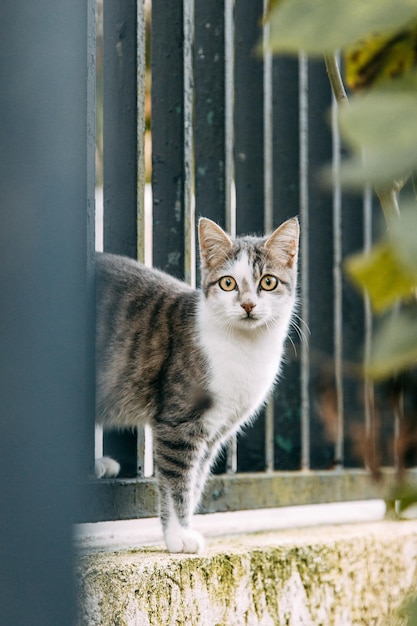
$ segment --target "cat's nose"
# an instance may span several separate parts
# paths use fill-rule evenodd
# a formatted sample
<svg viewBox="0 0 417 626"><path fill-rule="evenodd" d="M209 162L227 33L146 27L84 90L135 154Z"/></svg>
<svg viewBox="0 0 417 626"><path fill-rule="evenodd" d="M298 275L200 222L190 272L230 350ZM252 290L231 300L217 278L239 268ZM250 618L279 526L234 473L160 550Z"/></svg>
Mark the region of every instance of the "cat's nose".
<svg viewBox="0 0 417 626"><path fill-rule="evenodd" d="M241 303L241 307L245 310L247 314L250 314L256 305L256 304L250 301L246 301L246 302Z"/></svg>

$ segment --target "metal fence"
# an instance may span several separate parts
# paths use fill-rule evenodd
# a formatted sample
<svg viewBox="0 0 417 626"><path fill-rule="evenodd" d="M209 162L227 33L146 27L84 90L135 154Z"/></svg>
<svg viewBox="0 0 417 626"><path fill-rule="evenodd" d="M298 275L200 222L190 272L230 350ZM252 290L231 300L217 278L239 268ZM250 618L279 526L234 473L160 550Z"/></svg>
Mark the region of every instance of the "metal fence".
<svg viewBox="0 0 417 626"><path fill-rule="evenodd" d="M383 465L394 466L394 415L386 408L379 410L372 386L358 376L355 366L369 342L373 319L361 296L347 283L341 262L348 253L370 246L375 225L372 193L366 189L361 197L343 193L336 184L331 190L320 184L320 169L330 163L336 171L343 151L334 120L335 107L323 62L306 58L271 57L268 47L268 26L263 24L264 0L229 0L220 4L214 0L152 1L152 6L135 0L103 0L103 128L104 250L152 261L155 266L193 283L199 277L195 249L195 220L200 214L211 218L233 234L264 233L294 214L301 220L300 317L287 348L287 359L275 396L253 427L246 428L218 463L201 508L203 512L367 498L377 494L365 468L373 463L372 452L382 441ZM114 433L104 436L104 451L122 462L121 478L91 482L89 504L82 517L85 521L148 516L157 513L156 483L144 466L150 447L148 434L141 429L139 433ZM152 180L152 207L147 209L145 199L145 111L147 72L151 74ZM377 413L379 429L373 424Z"/></svg>

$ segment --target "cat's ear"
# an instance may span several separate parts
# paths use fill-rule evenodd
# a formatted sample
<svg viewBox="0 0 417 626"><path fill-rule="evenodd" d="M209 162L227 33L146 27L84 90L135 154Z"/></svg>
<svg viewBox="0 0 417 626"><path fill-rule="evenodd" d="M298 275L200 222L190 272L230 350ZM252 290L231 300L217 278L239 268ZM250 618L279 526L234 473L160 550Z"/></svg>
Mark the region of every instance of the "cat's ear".
<svg viewBox="0 0 417 626"><path fill-rule="evenodd" d="M211 220L207 218L200 218L198 227L199 235L199 244L202 266L205 267L214 267L222 263L227 259L233 244L229 236L225 233L221 227Z"/></svg>
<svg viewBox="0 0 417 626"><path fill-rule="evenodd" d="M285 222L273 232L267 240L265 244L266 249L272 254L279 257L288 267L293 267L297 260L299 236L299 223L297 218L291 218Z"/></svg>

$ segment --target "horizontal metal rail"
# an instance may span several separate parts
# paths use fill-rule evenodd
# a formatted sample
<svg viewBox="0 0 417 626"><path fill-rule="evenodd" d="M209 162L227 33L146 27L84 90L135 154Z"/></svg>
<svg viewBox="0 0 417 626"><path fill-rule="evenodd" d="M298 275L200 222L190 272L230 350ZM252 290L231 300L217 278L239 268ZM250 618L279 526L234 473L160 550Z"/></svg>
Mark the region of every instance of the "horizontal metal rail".
<svg viewBox="0 0 417 626"><path fill-rule="evenodd" d="M367 470L349 470L288 472L225 474L213 477L209 480L199 513L208 513L269 508L298 505L373 499L378 498L389 498L396 481L395 471L391 469L382 470L381 480L376 481ZM127 479L92 481L90 485L89 499L83 513L82 522L93 522L158 516L158 493L156 479ZM410 481L417 483L417 470L410 470Z"/></svg>

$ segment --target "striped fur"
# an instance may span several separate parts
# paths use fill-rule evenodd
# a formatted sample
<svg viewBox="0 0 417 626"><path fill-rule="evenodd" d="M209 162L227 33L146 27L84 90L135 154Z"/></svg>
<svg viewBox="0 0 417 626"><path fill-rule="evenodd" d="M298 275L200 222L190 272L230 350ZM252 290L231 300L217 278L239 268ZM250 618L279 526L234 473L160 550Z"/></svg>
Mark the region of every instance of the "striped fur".
<svg viewBox="0 0 417 626"><path fill-rule="evenodd" d="M203 539L190 528L192 515L198 504L210 469L221 447L242 425L255 417L271 389L279 371L283 348L295 302L298 238L298 223L296 219L288 220L269 237L260 238L248 237L232 240L218 225L203 217L198 225L203 288L196 290L158 270L146 268L133 260L113 255L99 255L97 259L97 421L107 428L130 428L147 423L152 427L160 497L160 515L168 550L172 552L199 552L203 545Z"/></svg>

